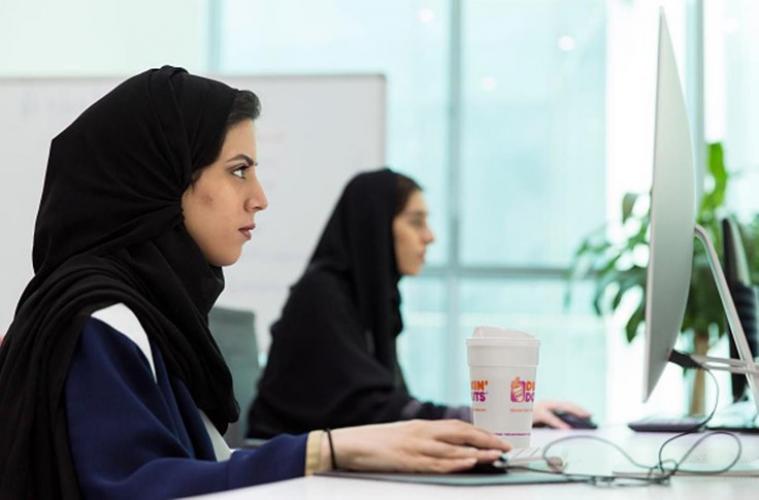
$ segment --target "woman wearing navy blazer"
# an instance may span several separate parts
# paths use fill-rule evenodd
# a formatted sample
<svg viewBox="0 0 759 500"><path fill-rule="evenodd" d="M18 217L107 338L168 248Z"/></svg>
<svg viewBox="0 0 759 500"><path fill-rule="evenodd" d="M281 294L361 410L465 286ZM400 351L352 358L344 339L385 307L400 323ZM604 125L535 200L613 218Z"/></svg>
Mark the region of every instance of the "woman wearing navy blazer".
<svg viewBox="0 0 759 500"><path fill-rule="evenodd" d="M510 446L483 431L459 422L415 422L351 428L281 436L257 450L230 451L220 437L228 423L239 418L230 373L208 329L208 312L224 286L222 267L235 263L255 226L255 215L268 204L256 174L255 119L260 111L257 96L168 66L132 77L91 106L52 142L34 237L33 260L35 275L20 299L13 322L0 348L0 498L165 498L199 494L295 477L336 466L364 470L448 471L469 468L479 461L493 460Z"/></svg>

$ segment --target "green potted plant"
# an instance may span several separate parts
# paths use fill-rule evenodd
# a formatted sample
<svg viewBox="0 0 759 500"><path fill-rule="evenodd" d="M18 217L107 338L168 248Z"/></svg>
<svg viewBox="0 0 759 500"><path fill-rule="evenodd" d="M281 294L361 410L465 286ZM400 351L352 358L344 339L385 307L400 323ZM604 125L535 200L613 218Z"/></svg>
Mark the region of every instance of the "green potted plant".
<svg viewBox="0 0 759 500"><path fill-rule="evenodd" d="M622 203L622 221L616 228L621 237L610 236L609 226L605 225L584 238L574 255L569 274L570 286L567 291L566 302L571 299L571 281L586 277L594 282L593 309L599 315L615 312L623 303L623 299L630 294L638 299L625 324L625 336L631 343L641 329L645 315L645 290L648 247L650 194L629 194L624 195ZM692 278L682 331L689 338L691 352L705 355L709 348L725 331L723 309L706 258L704 247L696 241ZM723 206L730 176L725 168L723 149L720 143L708 144L706 184L697 215L697 222L708 231L716 248L721 252L722 238L719 217L725 215ZM704 381L702 372L697 371L690 400L690 414L699 414L704 412ZM752 235L759 235L759 219L755 219L748 229L744 227L750 262L759 262L759 252L754 252Z"/></svg>

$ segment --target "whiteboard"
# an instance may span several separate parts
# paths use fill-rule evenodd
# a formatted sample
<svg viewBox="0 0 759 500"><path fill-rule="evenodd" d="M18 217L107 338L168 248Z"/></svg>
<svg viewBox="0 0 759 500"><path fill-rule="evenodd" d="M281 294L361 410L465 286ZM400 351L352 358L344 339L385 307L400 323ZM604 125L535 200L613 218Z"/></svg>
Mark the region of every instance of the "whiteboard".
<svg viewBox="0 0 759 500"><path fill-rule="evenodd" d="M379 75L343 75L339 76L242 76L217 78L235 87L253 90L262 101L262 114L257 123L259 167L257 171L269 201L269 207L256 217L257 227L239 262L225 270L226 288L219 300L220 305L251 310L256 313L256 329L260 350L267 351L269 343L269 325L278 317L289 287L302 272L341 190L349 178L358 171L377 168L385 163L385 79ZM17 300L32 275L31 253L34 223L42 188L50 141L88 106L120 82L121 78L0 79L0 183L0 226L2 230L2 279L0 283L0 335L4 334L12 319Z"/></svg>

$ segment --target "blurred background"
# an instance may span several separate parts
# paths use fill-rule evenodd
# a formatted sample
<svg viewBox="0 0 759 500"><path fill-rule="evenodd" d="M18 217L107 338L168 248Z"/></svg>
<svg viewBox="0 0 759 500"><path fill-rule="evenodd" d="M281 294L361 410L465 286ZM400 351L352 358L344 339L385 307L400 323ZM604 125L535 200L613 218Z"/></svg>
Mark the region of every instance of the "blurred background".
<svg viewBox="0 0 759 500"><path fill-rule="evenodd" d="M419 398L463 405L469 397L464 341L480 323L518 329L537 335L542 343L538 382L539 398L571 399L593 410L601 421L618 422L653 411L682 410L689 396L681 370L669 367L651 402L642 405L642 334L627 342L623 328L640 295L627 294L612 314L597 315L591 307L595 286L592 278L573 281L570 301L565 301L574 254L585 236L620 219L624 193L647 193L651 179L656 34L659 5L663 5L668 16L689 111L700 177L707 189L710 181L705 171L707 143L721 142L732 178L723 208L748 221L759 209L759 141L751 139L759 125L759 93L750 91L759 81L759 3L750 0L345 0L64 0L0 0L0 77L125 76L167 63L207 75L324 74L382 73L387 77L387 164L416 178L425 188L437 241L428 254L428 265L421 277L402 281L405 330L401 344L401 359L410 389ZM725 338L715 334L712 343L714 353L727 353ZM2 130L2 140L12 140L12 131Z"/></svg>

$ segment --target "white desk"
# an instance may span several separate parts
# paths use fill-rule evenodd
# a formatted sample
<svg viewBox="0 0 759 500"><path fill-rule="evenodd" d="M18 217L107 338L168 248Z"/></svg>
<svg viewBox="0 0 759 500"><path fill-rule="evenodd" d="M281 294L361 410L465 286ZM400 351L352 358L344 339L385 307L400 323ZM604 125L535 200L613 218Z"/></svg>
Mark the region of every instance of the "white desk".
<svg viewBox="0 0 759 500"><path fill-rule="evenodd" d="M482 486L469 487L428 485L324 477L314 476L200 497L219 500L248 499L297 498L313 500L368 498L459 500L474 498L478 500L497 499L543 500L548 499L650 499L654 500L673 499L692 500L703 499L756 500L759 496L759 477L697 477L675 476L667 486L603 487L567 483L557 484ZM569 471L577 473L588 472L600 474L622 469L631 470L611 447L588 441L571 441L564 445L568 453ZM656 451L668 435L634 433L621 426L591 432L574 430L574 434L592 434L608 438L620 445L638 461L647 464L656 463ZM694 454L698 460L705 460L718 467L729 463L735 452L735 444L728 436L709 438ZM740 435L743 445L742 462L759 460L759 436ZM555 431L539 429L533 436L533 444L544 444L563 436L572 435L572 431ZM669 445L665 457L679 457L699 435L681 439Z"/></svg>

